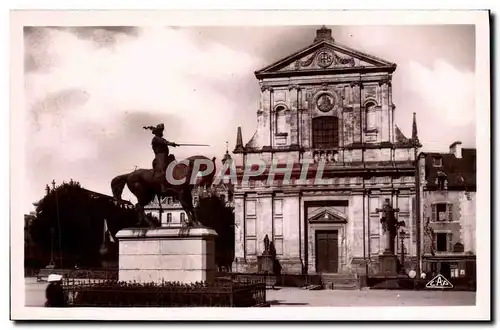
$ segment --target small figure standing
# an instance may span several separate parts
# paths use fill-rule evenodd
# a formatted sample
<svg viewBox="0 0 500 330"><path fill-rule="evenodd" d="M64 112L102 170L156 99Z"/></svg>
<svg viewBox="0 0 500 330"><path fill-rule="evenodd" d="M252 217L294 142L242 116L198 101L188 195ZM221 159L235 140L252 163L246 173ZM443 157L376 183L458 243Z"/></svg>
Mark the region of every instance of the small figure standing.
<svg viewBox="0 0 500 330"><path fill-rule="evenodd" d="M264 243L264 252L270 252L270 241L268 235L266 234L263 241Z"/></svg>
<svg viewBox="0 0 500 330"><path fill-rule="evenodd" d="M142 128L151 130L154 135L151 143L152 147L155 157L152 163L154 174L155 181L160 184L160 190L162 194L166 193L167 189L166 170L168 166L175 158L175 156L169 153L169 146L176 147L178 146L178 144L168 141L163 137L164 128L164 124L162 123L155 126L157 127L148 126Z"/></svg>
<svg viewBox="0 0 500 330"><path fill-rule="evenodd" d="M62 276L57 274L50 274L48 278L49 284L46 289L46 300L45 307L66 307L66 301L62 284Z"/></svg>

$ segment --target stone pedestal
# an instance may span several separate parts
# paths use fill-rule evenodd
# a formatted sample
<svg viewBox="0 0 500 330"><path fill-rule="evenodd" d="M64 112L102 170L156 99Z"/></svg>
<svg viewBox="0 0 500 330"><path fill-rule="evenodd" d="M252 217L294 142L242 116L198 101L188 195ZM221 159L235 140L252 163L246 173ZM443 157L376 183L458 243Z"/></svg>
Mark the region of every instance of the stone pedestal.
<svg viewBox="0 0 500 330"><path fill-rule="evenodd" d="M397 256L393 254L387 253L385 253L379 256L379 270L380 274L389 275L397 275Z"/></svg>
<svg viewBox="0 0 500 330"><path fill-rule="evenodd" d="M264 255L258 256L258 272L261 273L265 273L272 274L273 272L273 260L274 262L272 255L268 254L262 254Z"/></svg>
<svg viewBox="0 0 500 330"><path fill-rule="evenodd" d="M216 232L208 228L169 227L151 229L147 228L125 229L118 232L116 236L119 242L119 281L155 282L160 283L164 281L176 281L186 283L201 281L212 282L215 278L216 269L215 262L215 242Z"/></svg>

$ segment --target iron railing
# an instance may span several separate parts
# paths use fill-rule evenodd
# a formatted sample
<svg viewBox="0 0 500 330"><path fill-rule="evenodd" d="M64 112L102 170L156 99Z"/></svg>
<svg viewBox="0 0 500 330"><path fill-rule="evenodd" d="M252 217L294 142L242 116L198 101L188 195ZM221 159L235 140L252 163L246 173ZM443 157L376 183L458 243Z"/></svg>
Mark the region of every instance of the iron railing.
<svg viewBox="0 0 500 330"><path fill-rule="evenodd" d="M82 280L70 279L64 282L64 290L67 297L68 305L74 307L259 307L268 306L266 299L266 287L264 282L253 282L217 281L213 283L200 282L189 284L184 284L176 282L150 283L129 283L110 280L90 279Z"/></svg>
<svg viewBox="0 0 500 330"><path fill-rule="evenodd" d="M266 283L268 287L280 286L289 287L303 287L313 285L322 285L322 277L317 274L288 274L284 273L278 275L266 273L246 273L224 272L220 272L215 276L220 279L230 279L234 281L241 282L249 281L254 282L261 282Z"/></svg>

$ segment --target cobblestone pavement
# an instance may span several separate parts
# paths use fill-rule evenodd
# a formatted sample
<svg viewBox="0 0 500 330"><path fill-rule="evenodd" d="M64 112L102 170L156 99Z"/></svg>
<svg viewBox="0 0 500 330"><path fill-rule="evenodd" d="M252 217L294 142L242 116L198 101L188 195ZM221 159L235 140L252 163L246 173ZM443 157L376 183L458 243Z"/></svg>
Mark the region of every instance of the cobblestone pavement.
<svg viewBox="0 0 500 330"><path fill-rule="evenodd" d="M271 306L281 307L292 306L296 307L303 306L321 307L326 306L348 307L353 306L359 307L364 306L460 306L475 305L476 292L448 291L416 291L382 290L321 290L315 291L303 290L299 288L283 288L276 290L267 290L266 299L271 302Z"/></svg>
<svg viewBox="0 0 500 330"><path fill-rule="evenodd" d="M322 290L314 291L304 290L297 288L280 288L279 290L267 290L267 300L271 302L271 306L276 307L283 307L290 306L294 307L307 306L317 307L324 306L336 306L341 307L358 306L460 306L475 305L476 292L446 291L410 291L378 290ZM37 283L35 278L27 278L25 282L26 284L26 306L35 307L40 307L44 305L45 297L45 290L47 283Z"/></svg>

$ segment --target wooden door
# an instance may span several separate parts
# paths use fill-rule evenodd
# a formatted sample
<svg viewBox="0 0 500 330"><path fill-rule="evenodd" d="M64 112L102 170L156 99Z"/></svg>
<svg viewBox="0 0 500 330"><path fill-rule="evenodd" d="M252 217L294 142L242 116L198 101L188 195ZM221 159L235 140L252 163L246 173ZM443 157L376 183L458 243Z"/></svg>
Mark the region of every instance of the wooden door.
<svg viewBox="0 0 500 330"><path fill-rule="evenodd" d="M336 230L334 231L316 231L316 271L319 273L338 273L338 231Z"/></svg>

